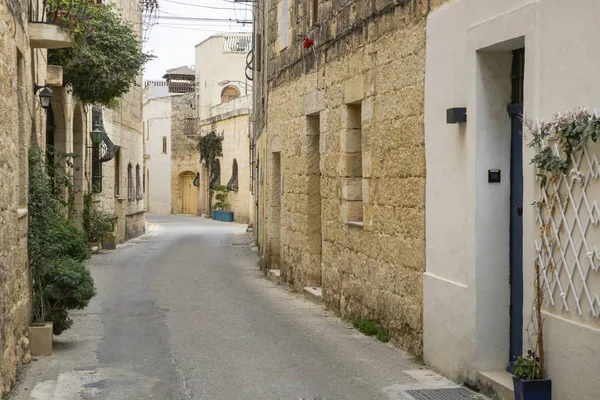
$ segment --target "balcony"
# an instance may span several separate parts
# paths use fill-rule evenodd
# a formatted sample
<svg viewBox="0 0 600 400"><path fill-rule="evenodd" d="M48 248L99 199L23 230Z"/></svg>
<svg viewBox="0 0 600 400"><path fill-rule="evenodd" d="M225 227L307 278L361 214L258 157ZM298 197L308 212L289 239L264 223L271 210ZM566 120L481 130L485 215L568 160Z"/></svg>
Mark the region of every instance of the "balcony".
<svg viewBox="0 0 600 400"><path fill-rule="evenodd" d="M87 0L30 0L29 33L31 47L48 49L65 48L71 47L74 39L66 27L84 18L88 4Z"/></svg>

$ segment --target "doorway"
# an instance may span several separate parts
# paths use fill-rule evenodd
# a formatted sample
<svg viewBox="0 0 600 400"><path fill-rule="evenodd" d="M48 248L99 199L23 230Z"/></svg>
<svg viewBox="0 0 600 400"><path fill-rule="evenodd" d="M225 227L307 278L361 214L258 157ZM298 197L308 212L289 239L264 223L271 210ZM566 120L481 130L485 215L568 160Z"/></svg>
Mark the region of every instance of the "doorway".
<svg viewBox="0 0 600 400"><path fill-rule="evenodd" d="M511 121L510 181L510 275L509 279L510 285L510 349L509 360L522 355L523 343L523 222L522 218L523 206L523 125L522 119L523 109L523 98L525 50L521 48L513 51L512 57L511 80L511 103L508 107L508 111Z"/></svg>
<svg viewBox="0 0 600 400"><path fill-rule="evenodd" d="M194 186L193 182L196 176L196 174L192 172L186 172L181 175L180 182L181 191L182 197L182 214L192 214L196 215L198 206L198 190L196 186Z"/></svg>
<svg viewBox="0 0 600 400"><path fill-rule="evenodd" d="M272 240L270 240L271 246L270 252L271 262L278 265L280 264L281 244L281 208L282 186L281 161L281 152L272 152L272 159L271 184L271 215L272 221L269 223L272 228Z"/></svg>
<svg viewBox="0 0 600 400"><path fill-rule="evenodd" d="M308 235L310 265L306 285L320 287L322 280L321 258L322 252L321 200L321 180L320 157L320 117L318 113L307 117L307 156L306 173L308 186L307 189L307 210L306 210L308 226L307 237Z"/></svg>

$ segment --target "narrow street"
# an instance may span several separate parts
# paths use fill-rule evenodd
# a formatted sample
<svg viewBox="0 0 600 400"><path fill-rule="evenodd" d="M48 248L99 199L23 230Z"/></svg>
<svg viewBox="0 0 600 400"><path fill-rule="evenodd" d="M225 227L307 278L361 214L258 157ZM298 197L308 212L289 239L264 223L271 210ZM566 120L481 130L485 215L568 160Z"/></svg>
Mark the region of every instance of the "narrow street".
<svg viewBox="0 0 600 400"><path fill-rule="evenodd" d="M276 284L265 279L258 269L251 236L242 225L222 223L189 216L149 216L146 236L125 244L116 250L93 256L89 263L98 288L98 295L87 309L74 313L74 328L55 339L53 357L39 357L21 372L21 379L11 396L11 400L132 399L184 400L190 399L414 399L443 397L410 397L404 390L443 387L465 392L413 361L411 357L390 346L363 335L333 314ZM467 399L484 397L451 397L446 399Z"/></svg>

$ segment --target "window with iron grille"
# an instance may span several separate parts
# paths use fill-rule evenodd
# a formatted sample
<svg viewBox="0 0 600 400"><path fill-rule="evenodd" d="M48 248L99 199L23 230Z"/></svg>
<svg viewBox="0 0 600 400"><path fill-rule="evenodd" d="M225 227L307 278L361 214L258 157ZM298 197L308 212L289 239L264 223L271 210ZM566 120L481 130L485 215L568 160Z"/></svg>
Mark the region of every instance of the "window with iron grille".
<svg viewBox="0 0 600 400"><path fill-rule="evenodd" d="M524 85L525 49L521 48L513 51L511 78L511 84L512 88L511 95L511 104L522 104L524 96Z"/></svg>
<svg viewBox="0 0 600 400"><path fill-rule="evenodd" d="M92 144L92 193L102 193L102 179L103 177L101 157L101 144ZM92 106L92 127L93 129L97 128L103 130L103 121L102 108L98 106Z"/></svg>
<svg viewBox="0 0 600 400"><path fill-rule="evenodd" d="M136 200L138 200L138 201L143 198L141 182L140 169L140 165L138 164L136 164Z"/></svg>
<svg viewBox="0 0 600 400"><path fill-rule="evenodd" d="M128 199L129 201L133 201L135 197L134 195L133 176L133 168L131 163L128 163L127 171Z"/></svg>
<svg viewBox="0 0 600 400"><path fill-rule="evenodd" d="M120 193L120 149L116 149L115 160L115 167L114 175L115 179L114 188L114 193L115 197L119 197Z"/></svg>

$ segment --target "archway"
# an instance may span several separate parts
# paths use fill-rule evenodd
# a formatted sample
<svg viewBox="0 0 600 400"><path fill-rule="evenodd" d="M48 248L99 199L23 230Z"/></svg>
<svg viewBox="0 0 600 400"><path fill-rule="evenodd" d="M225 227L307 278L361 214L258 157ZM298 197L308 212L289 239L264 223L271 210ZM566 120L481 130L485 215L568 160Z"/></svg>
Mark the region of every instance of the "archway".
<svg viewBox="0 0 600 400"><path fill-rule="evenodd" d="M189 171L185 171L180 176L181 207L181 214L192 214L196 215L198 208L198 188L194 184L194 180L196 177L196 173Z"/></svg>

